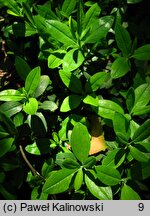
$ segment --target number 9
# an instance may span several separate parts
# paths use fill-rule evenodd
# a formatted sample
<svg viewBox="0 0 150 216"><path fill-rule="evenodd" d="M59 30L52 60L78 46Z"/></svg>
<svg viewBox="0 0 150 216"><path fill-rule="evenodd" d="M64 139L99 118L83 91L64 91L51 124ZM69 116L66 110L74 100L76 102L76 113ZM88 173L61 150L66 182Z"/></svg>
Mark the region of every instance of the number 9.
<svg viewBox="0 0 150 216"><path fill-rule="evenodd" d="M143 203L139 203L138 205L139 209L139 211L143 211L144 209L144 204Z"/></svg>

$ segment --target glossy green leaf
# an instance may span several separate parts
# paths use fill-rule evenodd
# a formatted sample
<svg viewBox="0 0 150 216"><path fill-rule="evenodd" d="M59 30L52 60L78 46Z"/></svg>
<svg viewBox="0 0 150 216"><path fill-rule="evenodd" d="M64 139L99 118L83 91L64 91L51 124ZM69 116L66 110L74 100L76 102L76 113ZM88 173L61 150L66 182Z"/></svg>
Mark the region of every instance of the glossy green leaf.
<svg viewBox="0 0 150 216"><path fill-rule="evenodd" d="M101 11L101 10L98 4L96 3L92 5L86 13L85 15L84 24L84 29L93 25L93 23L98 17Z"/></svg>
<svg viewBox="0 0 150 216"><path fill-rule="evenodd" d="M27 76L31 70L31 68L30 67L24 59L18 56L16 56L15 61L15 65L17 72L21 78L21 79L25 81L25 80Z"/></svg>
<svg viewBox="0 0 150 216"><path fill-rule="evenodd" d="M37 67L33 69L28 75L25 81L25 89L28 94L28 95L32 95L34 93L38 86L40 82L40 67Z"/></svg>
<svg viewBox="0 0 150 216"><path fill-rule="evenodd" d="M140 60L147 61L145 60L150 60L150 44L147 44L141 47L136 50L135 51L133 55L131 56L134 58Z"/></svg>
<svg viewBox="0 0 150 216"><path fill-rule="evenodd" d="M43 192L47 194L56 194L61 193L69 189L69 187L71 180L74 175L76 171L76 168L75 170L73 169L63 169L56 171L52 171L50 176L46 181L43 187Z"/></svg>
<svg viewBox="0 0 150 216"><path fill-rule="evenodd" d="M106 36L112 25L114 20L113 16L105 16L101 18L95 22L94 22L92 27L91 28L91 32L87 38L86 37L85 43L95 43L100 42L101 39L105 37L106 37Z"/></svg>
<svg viewBox="0 0 150 216"><path fill-rule="evenodd" d="M73 169L79 168L80 166L80 165L77 161L70 158L68 158L64 160L62 164L64 168Z"/></svg>
<svg viewBox="0 0 150 216"><path fill-rule="evenodd" d="M75 191L79 190L81 187L83 183L83 173L82 169L79 169L75 177L74 183L74 187Z"/></svg>
<svg viewBox="0 0 150 216"><path fill-rule="evenodd" d="M109 100L101 99L103 100L99 100L99 103L98 114L102 117L110 119L113 119L114 117L115 112L118 112L122 114L124 113L123 108L122 110L121 106L114 102Z"/></svg>
<svg viewBox="0 0 150 216"><path fill-rule="evenodd" d="M134 110L133 115L136 116L134 115L138 116L140 115L149 114L150 112L150 105L146 106L135 107Z"/></svg>
<svg viewBox="0 0 150 216"><path fill-rule="evenodd" d="M71 50L67 52L63 59L63 70L67 72L68 72L72 71L76 69L83 63L84 59L84 57L81 51L76 49L71 49Z"/></svg>
<svg viewBox="0 0 150 216"><path fill-rule="evenodd" d="M15 127L19 127L19 126L23 125L24 121L24 116L22 112L18 113L18 114L14 116L13 121L15 125Z"/></svg>
<svg viewBox="0 0 150 216"><path fill-rule="evenodd" d="M87 128L83 124L79 123L77 123L74 127L72 131L71 138L70 142L72 150L74 154L79 161L83 163L88 157L90 148L90 138Z"/></svg>
<svg viewBox="0 0 150 216"><path fill-rule="evenodd" d="M38 107L38 101L34 98L29 98L29 100L23 104L23 109L26 113L30 115L34 115L37 111Z"/></svg>
<svg viewBox="0 0 150 216"><path fill-rule="evenodd" d="M149 173L150 167L150 160L148 163L144 162L138 162L133 164L133 165L129 171L129 173L130 177L134 180L144 180L148 178L149 176L150 178L150 171Z"/></svg>
<svg viewBox="0 0 150 216"><path fill-rule="evenodd" d="M134 113L134 111L138 110L136 109L140 109L140 108L145 106L149 103L150 99L149 94L150 96L150 85L146 83L143 84L139 86L135 89L135 100L134 105L131 111L131 113L135 114Z"/></svg>
<svg viewBox="0 0 150 216"><path fill-rule="evenodd" d="M121 190L121 200L141 200L141 199L137 192L136 192L129 186L125 184L124 185Z"/></svg>
<svg viewBox="0 0 150 216"><path fill-rule="evenodd" d="M115 27L115 40L116 38L117 45L122 52L125 57L126 57L130 54L131 50L131 46L132 42L129 34L127 30L121 25L117 23Z"/></svg>
<svg viewBox="0 0 150 216"><path fill-rule="evenodd" d="M145 121L135 132L132 138L132 139L134 142L138 142L143 140L149 137L150 135L150 119L149 119Z"/></svg>
<svg viewBox="0 0 150 216"><path fill-rule="evenodd" d="M63 3L62 7L62 11L68 16L72 13L75 8L77 0L65 0Z"/></svg>
<svg viewBox="0 0 150 216"><path fill-rule="evenodd" d="M66 51L64 50L57 50L53 52L53 54L52 52L48 58L48 67L53 69L54 68L55 68L61 65L63 61L64 55L65 57Z"/></svg>
<svg viewBox="0 0 150 216"><path fill-rule="evenodd" d="M83 166L88 169L88 168L92 168L96 163L96 158L93 156L88 157L85 161L84 160Z"/></svg>
<svg viewBox="0 0 150 216"><path fill-rule="evenodd" d="M119 184L121 180L121 176L118 170L115 170L117 169L111 166L101 165L102 166L97 166L95 167L97 174L98 179L103 183L107 185L111 185L111 186Z"/></svg>
<svg viewBox="0 0 150 216"><path fill-rule="evenodd" d="M14 124L10 118L6 115L4 113L0 112L0 123L1 121L3 126L4 124L5 128L5 132L6 132L12 136L16 135L17 133L17 129L16 129Z"/></svg>
<svg viewBox="0 0 150 216"><path fill-rule="evenodd" d="M10 149L14 141L14 138L3 138L5 139L1 139L0 142L0 157L1 157L7 153Z"/></svg>
<svg viewBox="0 0 150 216"><path fill-rule="evenodd" d="M81 101L81 96L75 95L69 95L71 96L67 96L63 101L61 105L60 110L62 112L66 112L76 108L80 105Z"/></svg>
<svg viewBox="0 0 150 216"><path fill-rule="evenodd" d="M83 100L83 101L85 104L89 104L93 106L97 106L95 107L99 106L99 104L98 97L95 95L87 95Z"/></svg>
<svg viewBox="0 0 150 216"><path fill-rule="evenodd" d="M110 187L101 187L95 184L95 182L86 175L85 176L85 182L88 189L91 193L92 194L97 198L100 200L111 200L112 198L112 192Z"/></svg>
<svg viewBox="0 0 150 216"><path fill-rule="evenodd" d="M20 91L12 89L7 89L9 90L4 90L0 92L0 101L20 101L26 98L25 95L20 92Z"/></svg>
<svg viewBox="0 0 150 216"><path fill-rule="evenodd" d="M92 76L90 78L86 84L85 88L88 90L96 91L97 90L103 86L103 85L106 81L108 77L108 73L104 72L99 72L97 73L96 73Z"/></svg>
<svg viewBox="0 0 150 216"><path fill-rule="evenodd" d="M127 107L129 112L131 112L132 109L134 105L135 100L135 96L134 89L131 87L128 91L126 97L126 101Z"/></svg>
<svg viewBox="0 0 150 216"><path fill-rule="evenodd" d="M5 116L6 114L9 118L10 117L14 115L22 110L22 104L18 102L14 101L10 101L3 103L0 107L1 112L5 113Z"/></svg>
<svg viewBox="0 0 150 216"><path fill-rule="evenodd" d="M1 3L10 9L11 12L12 10L12 15L17 16L21 16L21 10L19 6L15 0L6 0L8 1L4 0L1 0Z"/></svg>
<svg viewBox="0 0 150 216"><path fill-rule="evenodd" d="M56 103L52 101L48 101L46 100L41 104L40 104L39 108L44 110L48 110L52 112L56 110L58 107Z"/></svg>
<svg viewBox="0 0 150 216"><path fill-rule="evenodd" d="M26 146L25 149L28 153L35 155L41 155L41 153L35 141L34 143Z"/></svg>
<svg viewBox="0 0 150 216"><path fill-rule="evenodd" d="M60 77L63 82L72 92L77 93L82 93L82 86L80 81L73 73L64 71L65 70L60 70L59 73Z"/></svg>
<svg viewBox="0 0 150 216"><path fill-rule="evenodd" d="M150 154L146 153L141 151L135 147L130 145L129 147L130 151L131 154L133 158L134 158L138 161L143 162L148 162L150 159Z"/></svg>
<svg viewBox="0 0 150 216"><path fill-rule="evenodd" d="M119 78L123 76L127 73L129 72L130 68L130 64L127 58L123 57L118 57L113 63L111 67L111 76L114 80L115 79Z"/></svg>
<svg viewBox="0 0 150 216"><path fill-rule="evenodd" d="M115 167L116 168L118 167L124 162L125 158L125 150L120 148L116 148L118 149L115 149L109 152L103 160L102 163L102 165Z"/></svg>
<svg viewBox="0 0 150 216"><path fill-rule="evenodd" d="M45 91L51 82L50 78L48 78L50 77L46 75L42 75L41 77L40 75L40 79L38 87L36 89L33 94L33 97L37 98L38 97L42 95Z"/></svg>

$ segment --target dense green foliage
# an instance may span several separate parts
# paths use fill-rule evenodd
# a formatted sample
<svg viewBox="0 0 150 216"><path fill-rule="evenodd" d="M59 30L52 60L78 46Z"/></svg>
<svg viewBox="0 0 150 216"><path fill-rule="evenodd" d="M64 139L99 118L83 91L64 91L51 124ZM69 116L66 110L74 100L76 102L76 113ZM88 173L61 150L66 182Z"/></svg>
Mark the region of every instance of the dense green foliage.
<svg viewBox="0 0 150 216"><path fill-rule="evenodd" d="M150 174L150 121L149 117L150 109L150 67L149 63L150 57L149 10L150 2L142 0L108 0L100 1L73 0L47 1L25 0L0 0L0 28L1 32L0 39L1 50L0 75L0 193L2 199L98 199L102 200L121 199L150 199L150 186L149 182ZM89 117L94 115L99 116L103 131L107 148L94 154L89 154L91 142L90 128L92 123Z"/></svg>

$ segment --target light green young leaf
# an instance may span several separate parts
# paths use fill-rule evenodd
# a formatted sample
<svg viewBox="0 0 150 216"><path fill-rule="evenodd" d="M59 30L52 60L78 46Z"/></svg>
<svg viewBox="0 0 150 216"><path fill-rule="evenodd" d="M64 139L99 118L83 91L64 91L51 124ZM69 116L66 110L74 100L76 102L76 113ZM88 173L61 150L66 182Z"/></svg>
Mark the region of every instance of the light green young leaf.
<svg viewBox="0 0 150 216"><path fill-rule="evenodd" d="M74 127L72 131L71 138L70 142L72 150L77 159L83 163L88 157L90 148L90 138L87 128L83 124L79 123L77 123Z"/></svg>
<svg viewBox="0 0 150 216"><path fill-rule="evenodd" d="M9 90L4 90L0 92L0 101L20 101L26 98L26 96L19 91L17 90L11 89L7 89Z"/></svg>
<svg viewBox="0 0 150 216"><path fill-rule="evenodd" d="M77 49L71 49L71 50L67 52L63 59L63 63L62 61L63 66L63 70L67 72L68 72L72 71L76 69L83 63L84 59L84 58L81 51Z"/></svg>
<svg viewBox="0 0 150 216"><path fill-rule="evenodd" d="M90 105L98 107L99 105L98 97L95 95L87 95L83 100L84 103L86 104L90 104Z"/></svg>
<svg viewBox="0 0 150 216"><path fill-rule="evenodd" d="M145 60L150 60L150 44L147 44L141 47L136 50L135 51L133 55L131 56L134 58L140 60L147 61Z"/></svg>
<svg viewBox="0 0 150 216"><path fill-rule="evenodd" d="M119 78L123 76L127 73L129 72L130 68L130 63L127 58L123 57L118 57L113 63L111 67L111 76L114 80L115 79Z"/></svg>
<svg viewBox="0 0 150 216"><path fill-rule="evenodd" d="M141 200L141 199L137 192L136 192L129 186L125 184L124 185L121 190L121 200Z"/></svg>
<svg viewBox="0 0 150 216"><path fill-rule="evenodd" d="M58 51L54 51L53 54L52 52L48 58L48 67L53 69L54 68L55 68L61 65L63 61L64 56L66 52L65 50L56 50Z"/></svg>
<svg viewBox="0 0 150 216"><path fill-rule="evenodd" d="M41 73L40 71L40 67L37 67L35 68L30 72L26 78L25 83L25 89L28 95L32 95L36 90L40 82L40 73Z"/></svg>
<svg viewBox="0 0 150 216"><path fill-rule="evenodd" d="M23 105L23 109L26 113L30 115L34 115L37 111L38 107L38 101L34 98L29 98L29 101L25 102Z"/></svg>
<svg viewBox="0 0 150 216"><path fill-rule="evenodd" d="M76 171L76 169L64 169L66 168L56 171L52 171L49 177L46 181L43 187L43 192L47 194L56 194L64 192L69 189L69 187L71 180L74 175Z"/></svg>
<svg viewBox="0 0 150 216"><path fill-rule="evenodd" d="M75 95L69 95L71 96L67 96L63 101L61 105L60 110L62 112L67 112L78 107L80 105L81 101L81 96Z"/></svg>

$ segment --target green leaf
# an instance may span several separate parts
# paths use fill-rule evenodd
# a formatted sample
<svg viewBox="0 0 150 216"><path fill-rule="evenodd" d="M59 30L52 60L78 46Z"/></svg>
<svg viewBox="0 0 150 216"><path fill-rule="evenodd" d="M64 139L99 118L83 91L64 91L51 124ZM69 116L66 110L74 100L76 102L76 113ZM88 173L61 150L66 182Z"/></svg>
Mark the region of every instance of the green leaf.
<svg viewBox="0 0 150 216"><path fill-rule="evenodd" d="M83 181L83 172L81 168L80 168L77 173L75 177L74 184L75 191L79 190L81 188Z"/></svg>
<svg viewBox="0 0 150 216"><path fill-rule="evenodd" d="M124 185L121 190L121 200L141 200L141 199L137 192L136 192L129 186L125 184Z"/></svg>
<svg viewBox="0 0 150 216"><path fill-rule="evenodd" d="M91 33L87 37L85 41L85 43L95 43L100 42L101 39L105 37L106 37L106 36L112 25L114 20L113 16L105 16L101 18L95 22L93 24L91 27Z"/></svg>
<svg viewBox="0 0 150 216"><path fill-rule="evenodd" d="M80 167L79 163L75 160L70 158L68 158L64 160L62 164L64 168L71 169L75 169Z"/></svg>
<svg viewBox="0 0 150 216"><path fill-rule="evenodd" d="M18 56L16 56L15 61L15 65L17 72L21 78L21 79L25 81L25 80L27 76L31 70L30 66L28 65L24 59Z"/></svg>
<svg viewBox="0 0 150 216"><path fill-rule="evenodd" d="M124 162L125 158L125 150L120 148L116 148L118 149L115 149L108 153L108 155L103 159L102 164L102 165L115 167L116 168L118 167Z"/></svg>
<svg viewBox="0 0 150 216"><path fill-rule="evenodd" d="M138 116L140 115L149 114L150 112L150 105L146 106L135 107L134 110L133 115L136 116L134 115Z"/></svg>
<svg viewBox="0 0 150 216"><path fill-rule="evenodd" d="M127 0L127 3L130 4L135 4L141 2L143 0Z"/></svg>
<svg viewBox="0 0 150 216"><path fill-rule="evenodd" d="M135 132L132 138L132 139L134 142L138 142L143 140L149 137L150 135L150 119L149 119L145 121Z"/></svg>
<svg viewBox="0 0 150 216"><path fill-rule="evenodd" d="M125 57L126 57L130 54L131 50L131 48L132 42L129 34L127 30L121 25L117 23L115 27L115 37L117 44L119 48L122 52Z"/></svg>
<svg viewBox="0 0 150 216"><path fill-rule="evenodd" d="M36 89L33 94L33 97L37 98L38 97L42 95L45 91L51 82L50 78L48 78L50 77L46 75L42 75L41 77L40 75L40 79L38 87Z"/></svg>
<svg viewBox="0 0 150 216"><path fill-rule="evenodd" d="M84 24L84 29L85 29L93 25L93 23L98 17L101 11L101 10L98 4L96 3L92 5L86 13L85 15Z"/></svg>
<svg viewBox="0 0 150 216"><path fill-rule="evenodd" d="M131 86L127 93L126 98L126 102L129 113L130 113L134 105L135 101L135 95L134 90Z"/></svg>
<svg viewBox="0 0 150 216"><path fill-rule="evenodd" d="M78 0L65 0L63 3L62 7L62 11L69 17L69 16L73 11L75 8L77 1Z"/></svg>
<svg viewBox="0 0 150 216"><path fill-rule="evenodd" d="M22 104L18 102L14 101L10 101L3 103L0 107L1 112L5 113L5 116L6 114L9 118L10 117L14 115L22 110Z"/></svg>
<svg viewBox="0 0 150 216"><path fill-rule="evenodd" d="M62 170L52 171L50 176L46 181L43 187L43 192L47 194L56 194L64 192L69 189L70 183L72 178L76 171L76 168L75 170L73 169L60 169Z"/></svg>
<svg viewBox="0 0 150 216"><path fill-rule="evenodd" d="M99 72L97 73L96 73L92 76L90 78L86 84L85 87L87 91L90 90L95 91L103 86L103 85L106 81L108 77L108 73L104 72Z"/></svg>
<svg viewBox="0 0 150 216"><path fill-rule="evenodd" d="M124 114L124 112L120 105L119 105L116 103L112 101L103 99L98 101L100 102L99 103L98 114L102 117L106 118L111 119L113 120L115 112L120 112L118 113Z"/></svg>
<svg viewBox="0 0 150 216"><path fill-rule="evenodd" d="M37 67L33 69L28 75L25 81L25 89L28 94L28 95L32 95L36 90L40 82L40 67Z"/></svg>
<svg viewBox="0 0 150 216"><path fill-rule="evenodd" d="M26 146L25 149L28 153L35 155L41 155L41 153L35 141L34 143Z"/></svg>
<svg viewBox="0 0 150 216"><path fill-rule="evenodd" d="M146 153L143 152L138 149L137 148L130 145L129 147L130 151L131 154L133 158L134 158L138 161L143 162L148 162L150 159L150 154Z"/></svg>
<svg viewBox="0 0 150 216"><path fill-rule="evenodd" d="M67 52L63 59L63 70L67 72L68 72L72 71L76 69L83 63L84 59L84 58L81 51L77 49L71 49L71 50Z"/></svg>
<svg viewBox="0 0 150 216"><path fill-rule="evenodd" d="M80 105L81 101L81 96L75 95L69 95L71 96L67 96L63 101L61 105L60 110L62 112L66 112L76 108Z"/></svg>
<svg viewBox="0 0 150 216"><path fill-rule="evenodd" d="M79 161L83 163L88 157L90 148L90 137L88 131L86 127L80 123L77 123L74 127L72 131L71 138L70 142L72 150L74 154Z"/></svg>
<svg viewBox="0 0 150 216"><path fill-rule="evenodd" d="M15 125L15 127L18 127L24 124L24 116L22 112L18 113L18 114L14 116L13 121Z"/></svg>
<svg viewBox="0 0 150 216"><path fill-rule="evenodd" d="M36 114L31 116L31 120L30 123L32 131L35 135L37 137L44 137L46 136L47 128L47 123L45 118L43 114L41 113L36 113ZM37 126L38 124L38 128Z"/></svg>
<svg viewBox="0 0 150 216"><path fill-rule="evenodd" d="M20 91L12 89L7 89L9 90L4 90L0 92L0 101L20 101L26 98L25 95L20 92Z"/></svg>
<svg viewBox="0 0 150 216"><path fill-rule="evenodd" d="M77 9L77 32L78 36L80 36L83 30L84 16L85 18L84 11L84 4L82 0L78 0Z"/></svg>
<svg viewBox="0 0 150 216"><path fill-rule="evenodd" d="M7 7L13 12L12 15L17 16L21 16L21 10L18 5L16 1L14 0L6 0L8 1L4 0L1 0L1 3ZM8 12L10 12L9 10Z"/></svg>
<svg viewBox="0 0 150 216"><path fill-rule="evenodd" d="M73 37L69 28L66 24L56 20L45 20L43 21L46 25L47 29L47 33L51 35L55 40L59 41L65 45L66 46L77 46L77 45Z"/></svg>
<svg viewBox="0 0 150 216"><path fill-rule="evenodd" d="M112 192L110 187L101 187L95 184L95 182L86 175L85 176L85 182L87 187L91 193L92 194L97 198L100 200L111 200L112 198Z"/></svg>
<svg viewBox="0 0 150 216"><path fill-rule="evenodd" d="M46 100L41 104L40 104L39 108L44 110L48 110L52 112L54 112L58 107L56 103L52 101L48 101Z"/></svg>
<svg viewBox="0 0 150 216"><path fill-rule="evenodd" d="M97 106L95 107L99 106L99 104L98 97L95 95L87 95L83 100L83 101L85 104L89 104L93 106Z"/></svg>
<svg viewBox="0 0 150 216"><path fill-rule="evenodd" d="M111 186L119 184L121 180L121 176L118 170L115 170L117 169L111 166L100 165L102 166L97 166L95 167L97 174L98 179L103 183L107 185L111 185Z"/></svg>
<svg viewBox="0 0 150 216"><path fill-rule="evenodd" d="M5 132L6 132L12 136L16 135L17 133L17 129L16 129L14 124L10 118L6 115L4 113L0 112L0 122L2 122L2 126L4 123L5 128Z"/></svg>
<svg viewBox="0 0 150 216"><path fill-rule="evenodd" d="M113 63L111 67L111 76L114 80L115 79L119 78L123 76L127 73L129 72L130 68L130 63L127 58L123 57L118 57Z"/></svg>
<svg viewBox="0 0 150 216"><path fill-rule="evenodd" d="M83 166L88 169L88 168L92 168L95 164L96 162L96 158L93 156L88 157L85 161L84 160Z"/></svg>
<svg viewBox="0 0 150 216"><path fill-rule="evenodd" d="M147 61L145 60L150 60L150 44L147 44L141 47L136 50L135 51L133 55L131 56L134 58L140 60Z"/></svg>
<svg viewBox="0 0 150 216"><path fill-rule="evenodd" d="M30 99L26 102L25 103L24 105L23 103L23 109L26 113L30 115L34 115L37 111L38 107L38 101L34 98L28 98Z"/></svg>
<svg viewBox="0 0 150 216"><path fill-rule="evenodd" d="M14 141L14 138L3 138L5 139L1 139L0 142L0 157L1 157L7 153L10 149Z"/></svg>
<svg viewBox="0 0 150 216"><path fill-rule="evenodd" d="M150 96L150 85L146 83L143 84L139 86L135 89L135 100L134 105L131 111L131 113L135 114L134 113L134 111L138 110L136 109L140 109L140 108L145 106L149 103L150 99L149 94Z"/></svg>
<svg viewBox="0 0 150 216"><path fill-rule="evenodd" d="M64 50L57 50L53 52L53 54L52 52L48 58L48 67L53 69L54 68L58 67L59 66L63 63L63 59L66 53L66 51Z"/></svg>
<svg viewBox="0 0 150 216"><path fill-rule="evenodd" d="M134 163L132 167L130 168L129 173L132 179L135 180L144 180L148 178L149 176L150 178L150 171L149 173L150 167L150 160L148 163L142 162L140 162Z"/></svg>
<svg viewBox="0 0 150 216"><path fill-rule="evenodd" d="M77 93L82 93L82 87L81 82L73 73L64 71L65 70L60 70L59 73L60 77L63 82L72 92Z"/></svg>

